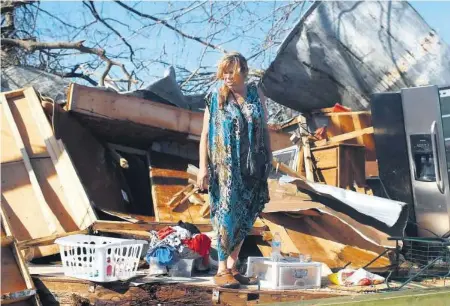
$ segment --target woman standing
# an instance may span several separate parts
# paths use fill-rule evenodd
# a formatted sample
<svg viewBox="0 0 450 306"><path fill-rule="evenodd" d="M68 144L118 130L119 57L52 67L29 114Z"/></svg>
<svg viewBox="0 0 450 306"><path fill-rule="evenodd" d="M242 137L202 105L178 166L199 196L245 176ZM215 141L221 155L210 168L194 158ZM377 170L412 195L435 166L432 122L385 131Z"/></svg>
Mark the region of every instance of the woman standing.
<svg viewBox="0 0 450 306"><path fill-rule="evenodd" d="M247 60L240 53L231 53L224 56L218 65L217 78L223 81L223 85L207 96L200 146L200 164L197 182L201 190L208 187L210 199L212 223L217 234L219 267L214 280L219 287L237 288L241 284L251 284L256 283L255 279L243 276L236 270L236 262L243 240L252 228L255 221L269 199L267 179L270 171L272 158L270 146L269 134L267 128L267 113L265 105L265 98L255 84L245 84L248 73Z"/></svg>

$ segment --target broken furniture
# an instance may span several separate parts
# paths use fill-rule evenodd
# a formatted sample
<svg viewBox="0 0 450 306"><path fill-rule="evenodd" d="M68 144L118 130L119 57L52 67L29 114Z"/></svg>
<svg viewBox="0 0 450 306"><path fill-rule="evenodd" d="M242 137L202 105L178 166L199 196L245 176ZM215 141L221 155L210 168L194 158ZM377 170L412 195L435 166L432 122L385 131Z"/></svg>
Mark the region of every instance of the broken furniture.
<svg viewBox="0 0 450 306"><path fill-rule="evenodd" d="M345 189L357 189L366 187L365 166L365 147L361 145L343 144L331 144L331 145L312 148L311 153L314 166L315 164L316 174L319 182L323 182L328 185L335 186Z"/></svg>

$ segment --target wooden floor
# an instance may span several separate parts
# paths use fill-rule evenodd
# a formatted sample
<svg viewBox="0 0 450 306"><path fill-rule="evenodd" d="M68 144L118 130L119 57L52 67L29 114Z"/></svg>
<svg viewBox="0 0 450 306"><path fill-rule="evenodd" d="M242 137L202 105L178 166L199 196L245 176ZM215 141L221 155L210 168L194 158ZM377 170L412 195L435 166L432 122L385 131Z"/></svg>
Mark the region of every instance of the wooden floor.
<svg viewBox="0 0 450 306"><path fill-rule="evenodd" d="M301 291L293 290L278 291L268 290L257 290L257 288L229 289L215 289L210 277L202 278L196 278L185 283L162 282L149 282L136 287L129 283L121 282L98 284L86 281L63 277L39 276L33 276L34 280L39 292L43 305L154 305L167 303L171 305L252 305L268 303L320 299L348 295L352 293L344 293L334 292L327 289L319 290L305 290Z"/></svg>

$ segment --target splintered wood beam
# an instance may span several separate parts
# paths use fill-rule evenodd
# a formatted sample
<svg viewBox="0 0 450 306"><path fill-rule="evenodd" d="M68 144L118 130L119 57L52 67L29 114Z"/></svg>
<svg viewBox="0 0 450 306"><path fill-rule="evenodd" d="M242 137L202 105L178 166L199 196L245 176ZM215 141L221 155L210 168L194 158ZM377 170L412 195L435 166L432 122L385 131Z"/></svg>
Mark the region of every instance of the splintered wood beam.
<svg viewBox="0 0 450 306"><path fill-rule="evenodd" d="M46 246L49 245L54 244L54 241L59 238L78 234L88 234L90 230L86 229L84 230L76 231L59 234L57 234L45 237L40 238L21 241L18 243L18 247L21 249L32 247Z"/></svg>
<svg viewBox="0 0 450 306"><path fill-rule="evenodd" d="M187 192L188 193L194 189L194 185L192 184L190 184L188 185L174 195L171 199L166 205L169 207L172 207L177 203L182 200L185 195L183 194Z"/></svg>
<svg viewBox="0 0 450 306"><path fill-rule="evenodd" d="M210 215L210 204L209 202L205 202L202 207L200 211L200 215L204 218L205 218Z"/></svg>
<svg viewBox="0 0 450 306"><path fill-rule="evenodd" d="M189 191L191 192L186 193L184 197L178 202L174 203L170 208L172 212L173 211L179 206L181 206L185 204L190 200L188 199L200 189L196 187Z"/></svg>
<svg viewBox="0 0 450 306"><path fill-rule="evenodd" d="M279 162L275 160L272 160L272 166L279 171L280 171L289 175L290 176L300 178L304 180L306 180L306 178L302 176L297 172L292 169L288 166L283 163Z"/></svg>
<svg viewBox="0 0 450 306"><path fill-rule="evenodd" d="M104 221L100 220L95 222L92 226L92 231L113 230L125 230L144 231L159 230L167 226L175 226L179 224L173 222L159 222L137 223L132 223L121 221ZM202 232L208 232L212 230L211 224L193 224Z"/></svg>
<svg viewBox="0 0 450 306"><path fill-rule="evenodd" d="M203 118L203 113L190 111L182 108L168 105L133 96L128 96L96 88L75 84L71 84L68 91L67 103L66 110L91 117L96 117L100 119L109 118L116 120L136 123L142 125L155 127L181 133L196 135L200 135L202 130Z"/></svg>
<svg viewBox="0 0 450 306"><path fill-rule="evenodd" d="M104 221L100 220L95 222L92 226L92 231L104 231L113 232L114 230L123 231L125 230L130 231L149 231L153 230L157 231L167 226L177 226L179 223L169 222L159 222L137 223L131 223L123 221ZM209 232L213 230L212 224L203 224L193 223L202 233ZM254 226L251 231L249 235L261 235L262 232L266 230L266 226Z"/></svg>
<svg viewBox="0 0 450 306"><path fill-rule="evenodd" d="M321 140L317 141L314 143L316 147L319 147L324 146L328 144L341 142L349 140L368 134L372 134L374 133L374 129L373 127L369 127L361 130L352 131L352 132L339 135L332 137L327 140Z"/></svg>

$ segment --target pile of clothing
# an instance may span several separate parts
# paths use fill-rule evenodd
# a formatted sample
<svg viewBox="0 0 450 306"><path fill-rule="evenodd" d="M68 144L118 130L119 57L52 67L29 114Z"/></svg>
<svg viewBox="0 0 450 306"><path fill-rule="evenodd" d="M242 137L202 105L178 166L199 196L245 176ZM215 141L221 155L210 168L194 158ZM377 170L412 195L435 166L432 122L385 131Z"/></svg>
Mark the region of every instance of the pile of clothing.
<svg viewBox="0 0 450 306"><path fill-rule="evenodd" d="M211 239L206 235L201 233L196 226L190 223L179 221L177 226L167 226L157 231L150 231L149 249L144 259L150 264L148 265L156 264L160 266L166 267L175 265L180 259L197 259L202 258L201 262L202 266L207 267L209 266L209 258L211 246Z"/></svg>

